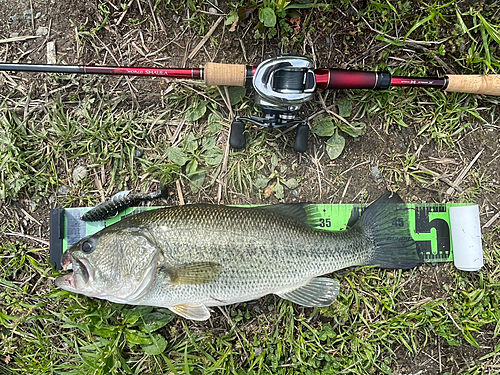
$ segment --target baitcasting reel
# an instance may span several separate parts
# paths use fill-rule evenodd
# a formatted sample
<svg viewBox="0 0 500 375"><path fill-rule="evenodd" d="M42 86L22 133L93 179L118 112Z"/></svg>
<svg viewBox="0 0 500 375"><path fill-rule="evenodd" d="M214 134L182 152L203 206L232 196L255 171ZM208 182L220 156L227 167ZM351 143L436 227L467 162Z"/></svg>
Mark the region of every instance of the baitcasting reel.
<svg viewBox="0 0 500 375"><path fill-rule="evenodd" d="M307 141L309 129L306 121L295 119L296 114L300 109L301 105L311 99L316 89L316 80L313 61L306 57L294 56L283 56L267 60L256 67L253 73L252 85L255 91L255 102L261 109L264 117L251 116L250 118L237 116L231 125L230 144L235 149L245 148L244 121L267 128L277 128L294 125L298 125L294 147L295 151L303 153L307 150Z"/></svg>

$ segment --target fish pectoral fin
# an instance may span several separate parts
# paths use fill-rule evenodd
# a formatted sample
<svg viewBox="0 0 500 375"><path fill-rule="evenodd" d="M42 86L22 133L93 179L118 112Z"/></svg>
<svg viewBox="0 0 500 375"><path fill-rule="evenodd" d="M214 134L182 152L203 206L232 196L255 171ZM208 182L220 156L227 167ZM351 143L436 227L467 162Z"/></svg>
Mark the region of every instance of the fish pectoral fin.
<svg viewBox="0 0 500 375"><path fill-rule="evenodd" d="M159 271L166 272L170 279L170 283L174 285L188 284L193 285L206 284L214 281L220 274L222 268L220 264L213 262L194 262L167 267L162 267Z"/></svg>
<svg viewBox="0 0 500 375"><path fill-rule="evenodd" d="M210 313L208 309L205 305L201 304L196 305L192 304L181 304L168 308L173 312L185 318L198 321L202 321L206 320L210 318Z"/></svg>
<svg viewBox="0 0 500 375"><path fill-rule="evenodd" d="M305 285L290 291L286 291L283 293L275 293L280 297L300 305L308 307L314 307L329 306L336 300L339 293L340 285L338 281L329 278L321 277L313 279Z"/></svg>

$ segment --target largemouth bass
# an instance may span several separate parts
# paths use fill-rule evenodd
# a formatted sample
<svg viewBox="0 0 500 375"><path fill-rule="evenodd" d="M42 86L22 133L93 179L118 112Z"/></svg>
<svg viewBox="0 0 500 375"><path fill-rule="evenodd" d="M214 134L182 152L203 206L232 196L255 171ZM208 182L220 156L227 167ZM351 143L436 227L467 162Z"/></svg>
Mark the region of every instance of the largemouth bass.
<svg viewBox="0 0 500 375"><path fill-rule="evenodd" d="M314 229L315 217L315 205L305 204L280 205L248 208L214 205L189 205L156 209L128 217L78 242L64 253L61 262L64 269L72 268L73 272L56 278L56 285L66 290L118 303L165 307L188 319L205 320L211 316L208 307L224 305L256 299L272 293L303 306L327 306L334 302L339 292L339 281L321 276L349 266L376 265L381 267L407 269L421 263L410 233L408 211L398 196L387 193L371 205L351 229L341 232L331 232Z"/></svg>

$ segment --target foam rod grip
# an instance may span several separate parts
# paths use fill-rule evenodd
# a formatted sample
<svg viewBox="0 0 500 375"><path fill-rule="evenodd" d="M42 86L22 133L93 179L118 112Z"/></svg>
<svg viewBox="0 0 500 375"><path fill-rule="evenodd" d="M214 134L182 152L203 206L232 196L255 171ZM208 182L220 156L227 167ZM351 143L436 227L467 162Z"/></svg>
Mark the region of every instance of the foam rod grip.
<svg viewBox="0 0 500 375"><path fill-rule="evenodd" d="M492 95L500 96L500 75L448 75L449 83L445 91L450 92L455 92L479 94Z"/></svg>
<svg viewBox="0 0 500 375"><path fill-rule="evenodd" d="M205 82L208 86L216 85L231 86L239 86L244 87L246 82L246 66L242 64L229 64L211 63L207 63L204 68L204 72Z"/></svg>

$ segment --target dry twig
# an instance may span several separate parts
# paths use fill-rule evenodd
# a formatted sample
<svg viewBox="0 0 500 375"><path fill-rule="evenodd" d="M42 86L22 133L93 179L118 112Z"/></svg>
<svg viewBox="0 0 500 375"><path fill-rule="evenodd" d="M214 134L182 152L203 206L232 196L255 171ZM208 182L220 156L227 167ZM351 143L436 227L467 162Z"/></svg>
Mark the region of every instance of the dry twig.
<svg viewBox="0 0 500 375"><path fill-rule="evenodd" d="M187 58L190 60L195 56L214 32L218 25L221 23L224 18L223 16L220 16L209 31L188 56Z"/></svg>
<svg viewBox="0 0 500 375"><path fill-rule="evenodd" d="M456 187L461 184L467 174L474 164L478 159L480 157L484 150L480 150L477 154L467 167L463 169L459 175L453 183L454 187L450 187L446 192L446 195L451 196L455 193L455 187Z"/></svg>
<svg viewBox="0 0 500 375"><path fill-rule="evenodd" d="M180 182L180 180L176 180L176 187L179 200L179 204L181 205L185 205L185 203L181 187Z"/></svg>

